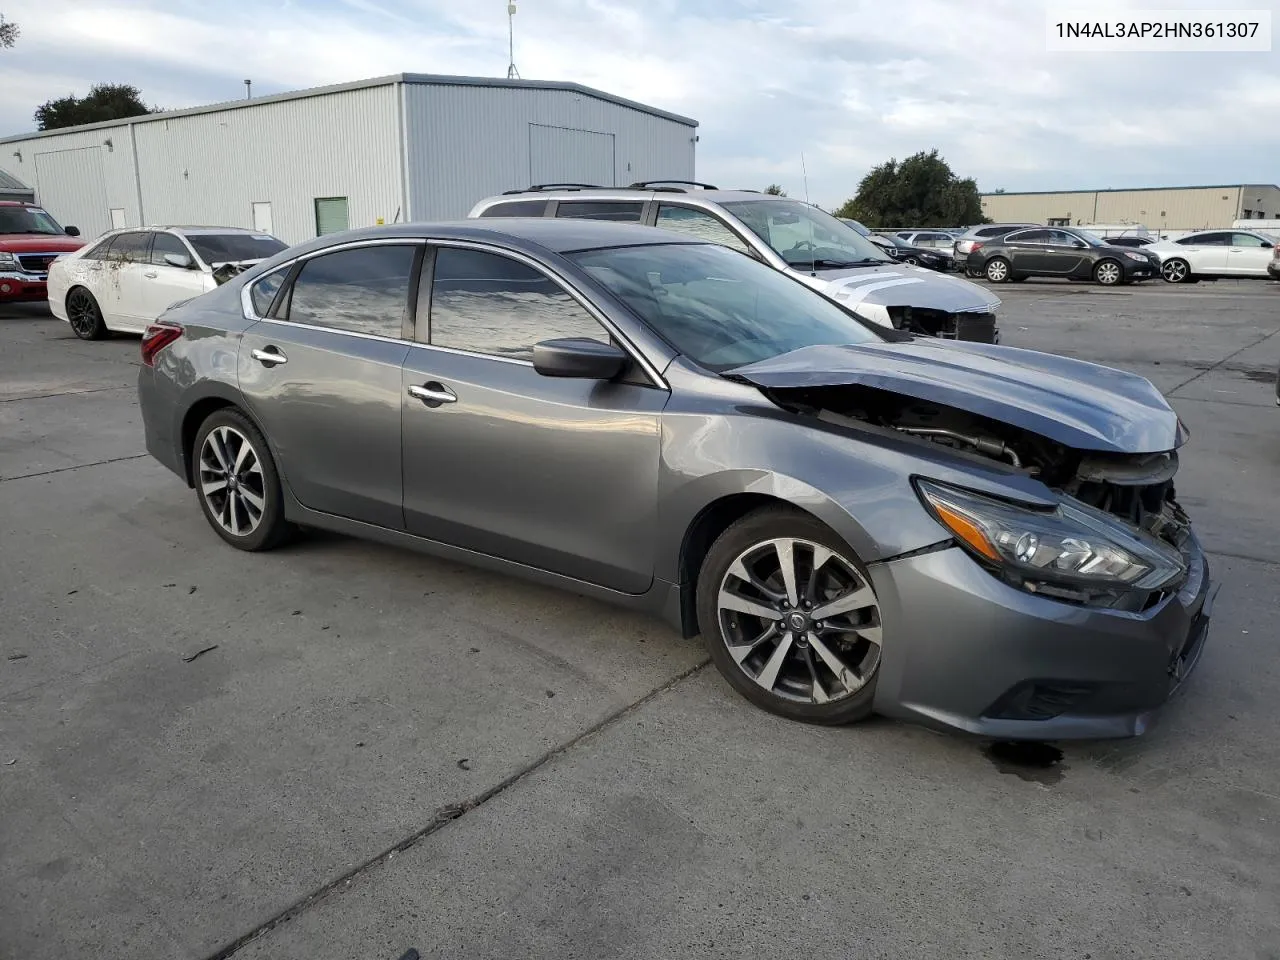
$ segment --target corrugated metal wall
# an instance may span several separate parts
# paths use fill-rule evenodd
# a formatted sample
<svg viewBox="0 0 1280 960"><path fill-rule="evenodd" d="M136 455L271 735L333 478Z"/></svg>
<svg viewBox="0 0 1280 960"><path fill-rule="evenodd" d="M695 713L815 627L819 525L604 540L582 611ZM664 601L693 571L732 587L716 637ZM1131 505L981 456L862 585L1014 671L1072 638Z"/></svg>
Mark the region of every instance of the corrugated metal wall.
<svg viewBox="0 0 1280 960"><path fill-rule="evenodd" d="M983 213L996 222L1021 221L1044 223L1053 218L1069 219L1072 224L1137 222L1152 229L1189 230L1230 226L1247 209L1280 217L1280 191L1269 185L1234 185L1225 186L1059 193L989 194L982 197Z"/></svg>
<svg viewBox="0 0 1280 960"><path fill-rule="evenodd" d="M533 158L530 149L530 124L614 136L614 168L609 186L656 178L693 179L696 127L572 91L486 87L467 85L408 84L404 87L410 210L415 221L464 217L477 201L505 190L528 187L532 182L579 180L583 159L573 151L574 136L561 139L565 152L558 162L543 149Z"/></svg>

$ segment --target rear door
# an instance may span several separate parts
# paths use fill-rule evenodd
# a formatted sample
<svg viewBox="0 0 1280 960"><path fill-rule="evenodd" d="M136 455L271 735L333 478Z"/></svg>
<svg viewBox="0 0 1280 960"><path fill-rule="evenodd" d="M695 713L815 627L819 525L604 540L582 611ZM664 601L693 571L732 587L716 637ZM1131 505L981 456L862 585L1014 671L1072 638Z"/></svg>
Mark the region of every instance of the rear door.
<svg viewBox="0 0 1280 960"><path fill-rule="evenodd" d="M142 272L146 268L152 234L148 231L131 231L115 236L99 269L94 269L92 288L108 328L116 331L137 332L145 328L141 306Z"/></svg>
<svg viewBox="0 0 1280 960"><path fill-rule="evenodd" d="M141 315L148 323L156 318L175 302L199 295L212 287L212 278L199 267L191 251L180 237L166 231L156 231L153 236L147 267L141 272L140 294L141 300ZM189 266L178 266L166 260L166 256L187 259Z"/></svg>
<svg viewBox="0 0 1280 960"><path fill-rule="evenodd" d="M1232 237L1231 232L1208 232L1177 240L1179 252L1172 255L1182 257L1188 261L1193 273L1223 274L1227 272L1228 251Z"/></svg>
<svg viewBox="0 0 1280 960"><path fill-rule="evenodd" d="M1049 265L1046 247L1050 234L1048 230L1020 230L1009 233L1002 240L992 241L1006 247L1014 273L1029 274L1037 274L1049 271Z"/></svg>
<svg viewBox="0 0 1280 960"><path fill-rule="evenodd" d="M640 371L613 381L543 377L530 363L534 343L550 338L581 337L610 341L611 334L574 294L529 261L472 245L440 245L418 296L417 345L406 359L400 397L404 405L404 509L410 533L631 594L645 592L653 579L661 413L670 394Z"/></svg>
<svg viewBox="0 0 1280 960"><path fill-rule="evenodd" d="M240 388L270 443L287 486L302 505L312 510L392 529L403 529L401 466L401 367L409 348L406 336L421 244L396 240L349 245L305 259L282 284L280 271L267 275L250 289L254 310L271 313L244 333L238 359Z"/></svg>
<svg viewBox="0 0 1280 960"><path fill-rule="evenodd" d="M1268 277L1267 268L1272 258L1273 245L1259 236L1248 233L1234 232L1228 250L1226 271L1233 275L1243 276Z"/></svg>

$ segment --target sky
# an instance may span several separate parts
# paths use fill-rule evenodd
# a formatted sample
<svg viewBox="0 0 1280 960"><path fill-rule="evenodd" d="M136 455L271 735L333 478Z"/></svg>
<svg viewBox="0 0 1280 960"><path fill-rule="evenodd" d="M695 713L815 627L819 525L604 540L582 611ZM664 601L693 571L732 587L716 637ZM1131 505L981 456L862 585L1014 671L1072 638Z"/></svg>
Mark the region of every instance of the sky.
<svg viewBox="0 0 1280 960"><path fill-rule="evenodd" d="M514 57L522 78L578 82L699 120L697 177L724 186L761 189L773 182L830 209L855 193L860 179L876 164L936 147L958 175L975 178L984 192L1280 181L1280 53L1047 52L1045 0L536 0L518 0ZM0 136L32 131L34 107L57 96L85 93L93 82L133 83L150 105L179 108L242 97L246 77L259 95L403 72L505 77L508 60L506 0L0 0L0 13L22 28L16 47L0 51ZM1105 0L1093 0L1112 20L1147 9L1280 8L1276 0Z"/></svg>

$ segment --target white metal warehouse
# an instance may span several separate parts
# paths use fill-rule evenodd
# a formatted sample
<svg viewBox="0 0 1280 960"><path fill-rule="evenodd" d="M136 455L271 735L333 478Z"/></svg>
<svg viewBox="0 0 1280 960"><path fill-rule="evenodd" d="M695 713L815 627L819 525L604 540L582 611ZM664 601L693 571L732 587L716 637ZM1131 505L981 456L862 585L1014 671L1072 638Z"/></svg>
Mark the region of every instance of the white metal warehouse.
<svg viewBox="0 0 1280 960"><path fill-rule="evenodd" d="M78 226L87 238L114 227L168 223L251 227L295 243L322 233L386 222L459 218L484 196L541 183L587 183L614 186L647 179L694 179L697 121L572 83L407 74L399 75L0 139L0 172L34 189L38 201L63 223Z"/></svg>

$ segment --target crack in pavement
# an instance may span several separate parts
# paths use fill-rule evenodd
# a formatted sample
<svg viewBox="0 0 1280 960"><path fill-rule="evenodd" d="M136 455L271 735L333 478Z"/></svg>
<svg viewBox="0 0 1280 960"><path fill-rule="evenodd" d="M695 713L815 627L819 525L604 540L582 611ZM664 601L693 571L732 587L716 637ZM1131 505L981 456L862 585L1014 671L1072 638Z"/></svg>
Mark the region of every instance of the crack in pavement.
<svg viewBox="0 0 1280 960"><path fill-rule="evenodd" d="M438 808L430 822L404 839L325 884L205 958L205 960L227 960L246 946L300 915L326 898L400 853L411 848L447 825L488 802L524 780L553 760L623 719L700 671L711 662L708 656L635 701L615 711L562 744L548 751L504 780L463 802Z"/></svg>
<svg viewBox="0 0 1280 960"><path fill-rule="evenodd" d="M1266 558L1220 550L1210 549L1204 551L1211 556L1257 563L1270 566L1280 566L1280 559L1274 558Z"/></svg>
<svg viewBox="0 0 1280 960"><path fill-rule="evenodd" d="M1179 390L1205 375L1217 369L1230 360L1244 352L1260 345L1280 333L1279 329L1265 335L1256 341L1242 347L1209 366L1166 392L1165 396L1171 398Z"/></svg>
<svg viewBox="0 0 1280 960"><path fill-rule="evenodd" d="M136 389L131 385L120 385L107 387L91 388L79 390L70 390L52 393L9 397L0 397L0 403L7 403L67 396L76 396L104 392Z"/></svg>
<svg viewBox="0 0 1280 960"><path fill-rule="evenodd" d="M150 454L145 453L123 456L89 463L50 469L33 473L0 478L0 483L4 483L17 480L33 478L109 464L145 458Z"/></svg>

